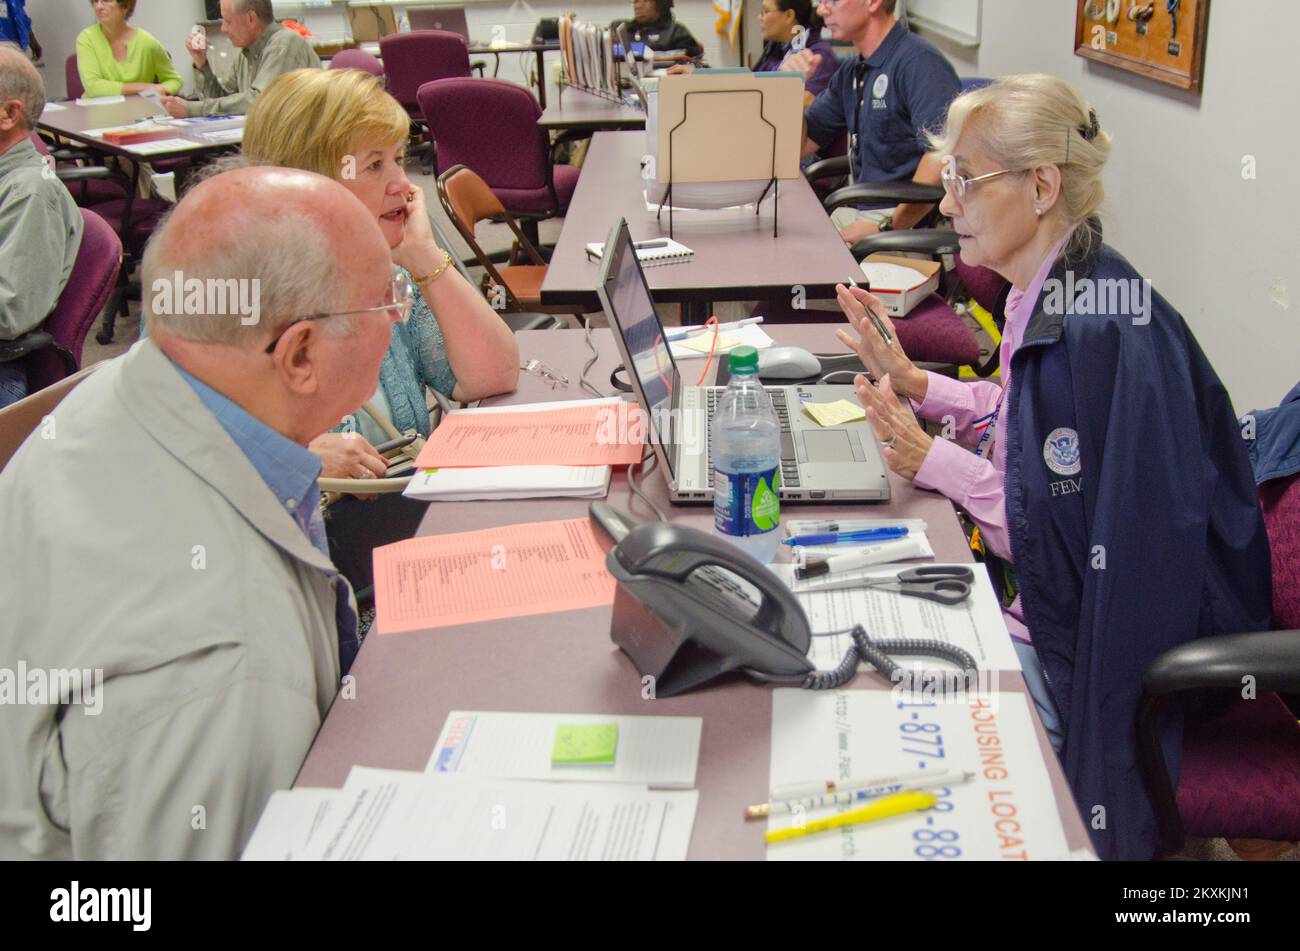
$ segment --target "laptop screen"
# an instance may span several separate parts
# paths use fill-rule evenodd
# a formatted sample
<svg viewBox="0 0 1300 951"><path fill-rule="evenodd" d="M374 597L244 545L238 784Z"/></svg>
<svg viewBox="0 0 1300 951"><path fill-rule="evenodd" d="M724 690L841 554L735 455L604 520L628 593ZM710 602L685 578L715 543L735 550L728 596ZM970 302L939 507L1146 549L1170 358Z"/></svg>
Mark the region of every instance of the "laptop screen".
<svg viewBox="0 0 1300 951"><path fill-rule="evenodd" d="M630 366L628 372L644 406L650 411L651 436L662 449L661 460L671 468L675 458L674 396L678 394L679 375L639 262L625 221L620 221L610 236L602 255L602 282L605 293L607 317L614 333L621 337Z"/></svg>

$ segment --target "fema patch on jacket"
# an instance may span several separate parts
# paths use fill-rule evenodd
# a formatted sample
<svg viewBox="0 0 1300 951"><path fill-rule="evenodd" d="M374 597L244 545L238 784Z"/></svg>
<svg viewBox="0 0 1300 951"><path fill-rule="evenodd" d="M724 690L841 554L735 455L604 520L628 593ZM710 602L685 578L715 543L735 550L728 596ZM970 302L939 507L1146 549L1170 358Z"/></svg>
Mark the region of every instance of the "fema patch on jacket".
<svg viewBox="0 0 1300 951"><path fill-rule="evenodd" d="M1044 442L1043 457L1048 468L1059 475L1068 476L1078 474L1081 469L1081 459L1078 435L1075 430L1062 427L1052 431Z"/></svg>

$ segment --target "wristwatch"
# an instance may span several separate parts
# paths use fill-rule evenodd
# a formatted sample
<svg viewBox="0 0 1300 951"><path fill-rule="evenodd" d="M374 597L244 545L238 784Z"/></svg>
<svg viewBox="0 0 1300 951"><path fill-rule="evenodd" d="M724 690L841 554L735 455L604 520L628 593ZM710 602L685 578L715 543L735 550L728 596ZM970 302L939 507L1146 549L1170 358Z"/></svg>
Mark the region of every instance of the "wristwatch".
<svg viewBox="0 0 1300 951"><path fill-rule="evenodd" d="M885 216L880 222L878 226L879 232L883 233L893 230L893 217L892 213Z"/></svg>

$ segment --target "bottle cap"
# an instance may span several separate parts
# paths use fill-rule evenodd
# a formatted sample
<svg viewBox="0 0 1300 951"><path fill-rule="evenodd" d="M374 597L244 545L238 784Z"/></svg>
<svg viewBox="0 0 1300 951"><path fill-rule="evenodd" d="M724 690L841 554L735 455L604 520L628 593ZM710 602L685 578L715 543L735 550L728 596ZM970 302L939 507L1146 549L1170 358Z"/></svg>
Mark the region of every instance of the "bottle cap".
<svg viewBox="0 0 1300 951"><path fill-rule="evenodd" d="M731 373L757 373L759 362L757 348L746 345L734 348L729 355L729 369Z"/></svg>

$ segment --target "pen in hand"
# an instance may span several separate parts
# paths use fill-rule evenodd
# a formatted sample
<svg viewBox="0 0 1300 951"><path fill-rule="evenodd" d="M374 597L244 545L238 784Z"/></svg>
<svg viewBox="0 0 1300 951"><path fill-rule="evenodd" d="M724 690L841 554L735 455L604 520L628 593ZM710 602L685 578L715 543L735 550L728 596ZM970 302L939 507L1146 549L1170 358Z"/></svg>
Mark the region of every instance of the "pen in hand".
<svg viewBox="0 0 1300 951"><path fill-rule="evenodd" d="M893 347L893 340L885 326L873 309L869 305L864 304L864 310L887 346ZM851 275L848 279L849 284L855 288L860 287ZM869 282L867 287L860 289L869 290Z"/></svg>

